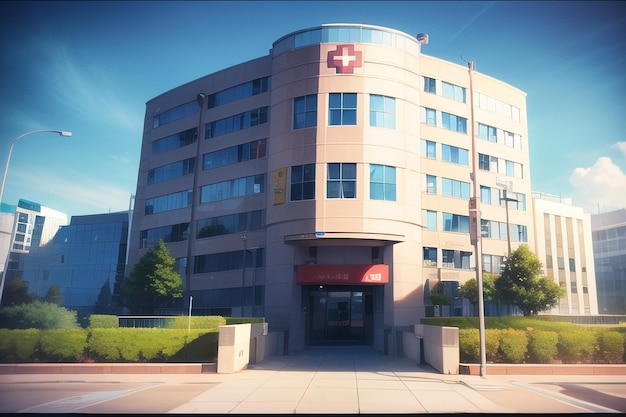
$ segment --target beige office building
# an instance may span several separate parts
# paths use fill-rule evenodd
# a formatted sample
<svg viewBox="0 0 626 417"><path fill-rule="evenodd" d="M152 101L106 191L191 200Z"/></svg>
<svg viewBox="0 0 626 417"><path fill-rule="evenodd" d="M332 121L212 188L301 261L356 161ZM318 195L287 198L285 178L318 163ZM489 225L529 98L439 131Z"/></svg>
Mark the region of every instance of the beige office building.
<svg viewBox="0 0 626 417"><path fill-rule="evenodd" d="M355 24L331 24L287 34L273 44L269 54L184 84L150 100L147 104L129 259L130 267L160 238L166 242L184 277L185 304L192 295L194 312L230 315L263 315L272 329L289 331L289 348L298 349L310 344L363 343L382 351L394 349L396 332L430 313L427 290L441 280L452 290L474 276L476 260L469 233L469 200L474 191L471 174L476 154L476 193L480 199L483 270L498 273L502 259L522 242L535 248L533 222L525 92L474 70L471 95L469 67L426 56L421 51L428 37L410 35L388 28ZM508 221L501 190L509 186ZM452 315L462 312L462 304L454 300Z"/></svg>

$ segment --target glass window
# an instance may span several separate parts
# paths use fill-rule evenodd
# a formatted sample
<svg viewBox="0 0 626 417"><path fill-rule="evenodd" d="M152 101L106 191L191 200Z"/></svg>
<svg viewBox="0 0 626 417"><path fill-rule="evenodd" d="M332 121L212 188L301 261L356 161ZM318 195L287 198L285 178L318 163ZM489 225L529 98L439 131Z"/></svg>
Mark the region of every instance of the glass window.
<svg viewBox="0 0 626 417"><path fill-rule="evenodd" d="M291 166L291 189L290 197L291 201L310 200L315 198L315 164L307 164L305 165Z"/></svg>
<svg viewBox="0 0 626 417"><path fill-rule="evenodd" d="M230 133L249 128L262 124L267 123L269 106L263 107L211 122L206 124L205 139L213 138Z"/></svg>
<svg viewBox="0 0 626 417"><path fill-rule="evenodd" d="M429 266L436 267L437 265L437 248L431 247L423 247L423 266Z"/></svg>
<svg viewBox="0 0 626 417"><path fill-rule="evenodd" d="M468 182L464 182L456 180L446 178L442 178L442 194L446 196L458 197L459 198L469 199L470 195L470 185Z"/></svg>
<svg viewBox="0 0 626 417"><path fill-rule="evenodd" d="M483 204L491 204L491 189L490 187L482 186L481 184L480 188L481 202Z"/></svg>
<svg viewBox="0 0 626 417"><path fill-rule="evenodd" d="M467 133L467 119L448 113L442 112L442 127L446 129L461 133Z"/></svg>
<svg viewBox="0 0 626 417"><path fill-rule="evenodd" d="M225 104L244 98L263 93L269 90L270 81L270 77L265 77L234 86L213 94L207 96L207 107L210 109Z"/></svg>
<svg viewBox="0 0 626 417"><path fill-rule="evenodd" d="M329 93L329 125L356 125L357 101L357 93Z"/></svg>
<svg viewBox="0 0 626 417"><path fill-rule="evenodd" d="M193 174L195 167L195 158L191 158L184 160L156 168L148 171L148 179L147 184L153 184L177 178L187 175Z"/></svg>
<svg viewBox="0 0 626 417"><path fill-rule="evenodd" d="M189 223L182 223L151 229L140 231L140 248L145 248L154 247L157 242L162 239L164 243L173 242L178 242L186 240L189 238Z"/></svg>
<svg viewBox="0 0 626 417"><path fill-rule="evenodd" d="M431 126L435 126L437 125L436 120L436 110L428 108L424 108L424 118L423 122Z"/></svg>
<svg viewBox="0 0 626 417"><path fill-rule="evenodd" d="M480 170L483 170L490 171L490 157L489 155L481 154L479 152L478 159L478 166Z"/></svg>
<svg viewBox="0 0 626 417"><path fill-rule="evenodd" d="M153 119L153 128L157 128L196 113L200 110L197 100L193 100L193 101L180 105L157 115Z"/></svg>
<svg viewBox="0 0 626 417"><path fill-rule="evenodd" d="M433 78L428 77L424 77L424 92L433 93L431 94L436 94L436 80Z"/></svg>
<svg viewBox="0 0 626 417"><path fill-rule="evenodd" d="M422 139L421 142L421 150L422 156L426 157L429 159L436 159L436 143L431 141L429 141Z"/></svg>
<svg viewBox="0 0 626 417"><path fill-rule="evenodd" d="M183 191L154 198L146 199L145 214L148 215L166 211L178 209L187 207L191 205L193 200L193 195L192 190Z"/></svg>
<svg viewBox="0 0 626 417"><path fill-rule="evenodd" d="M468 159L469 155L468 150L448 145L442 143L442 160L445 161L468 166Z"/></svg>
<svg viewBox="0 0 626 417"><path fill-rule="evenodd" d="M327 182L327 198L356 198L356 163L328 163Z"/></svg>
<svg viewBox="0 0 626 417"><path fill-rule="evenodd" d="M443 230L447 232L469 233L469 217L467 216L460 215L448 213L443 213Z"/></svg>
<svg viewBox="0 0 626 417"><path fill-rule="evenodd" d="M204 186L201 188L200 203L206 203L225 200L228 199L264 193L265 181L265 175L261 174L231 180Z"/></svg>
<svg viewBox="0 0 626 417"><path fill-rule="evenodd" d="M193 143L197 140L197 128L193 128L167 137L156 140L152 142L152 153L157 154L180 148L189 145Z"/></svg>
<svg viewBox="0 0 626 417"><path fill-rule="evenodd" d="M263 158L266 156L267 148L267 138L223 149L203 155L203 170L208 170L246 161Z"/></svg>
<svg viewBox="0 0 626 417"><path fill-rule="evenodd" d="M422 210L422 222L426 229L436 231L437 229L437 212L428 210Z"/></svg>
<svg viewBox="0 0 626 417"><path fill-rule="evenodd" d="M442 82L442 95L449 98L465 103L466 101L466 91L464 87L459 86L446 82Z"/></svg>
<svg viewBox="0 0 626 417"><path fill-rule="evenodd" d="M310 95L294 98L294 113L293 128L298 129L302 128L313 127L317 125L317 94L312 94Z"/></svg>
<svg viewBox="0 0 626 417"><path fill-rule="evenodd" d="M390 166L371 164L370 167L370 198L376 200L396 201L396 168Z"/></svg>
<svg viewBox="0 0 626 417"><path fill-rule="evenodd" d="M379 95L370 95L370 126L395 129L395 98Z"/></svg>
<svg viewBox="0 0 626 417"><path fill-rule="evenodd" d="M429 194L437 194L436 177L431 175L425 175L426 184L425 185L425 191Z"/></svg>

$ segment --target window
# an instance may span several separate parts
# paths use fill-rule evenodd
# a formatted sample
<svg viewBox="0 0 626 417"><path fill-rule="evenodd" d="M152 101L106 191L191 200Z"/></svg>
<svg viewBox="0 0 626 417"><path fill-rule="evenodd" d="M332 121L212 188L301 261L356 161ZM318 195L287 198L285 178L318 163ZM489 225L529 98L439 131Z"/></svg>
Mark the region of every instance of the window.
<svg viewBox="0 0 626 417"><path fill-rule="evenodd" d="M263 210L255 210L257 211L239 213L203 219L197 221L197 229L196 236L198 239L223 235L247 231L259 230L264 223L264 218L265 214Z"/></svg>
<svg viewBox="0 0 626 417"><path fill-rule="evenodd" d="M166 243L171 242L178 242L186 240L189 238L189 223L182 223L151 229L140 231L140 248L146 248L153 247L160 240Z"/></svg>
<svg viewBox="0 0 626 417"><path fill-rule="evenodd" d="M437 248L429 247L423 247L423 266L429 266L436 267L437 265Z"/></svg>
<svg viewBox="0 0 626 417"><path fill-rule="evenodd" d="M156 140L152 142L152 153L157 154L176 149L189 145L193 143L197 140L197 128L193 128L167 137Z"/></svg>
<svg viewBox="0 0 626 417"><path fill-rule="evenodd" d="M193 200L193 195L192 190L183 191L175 193L153 198L146 200L145 210L145 214L148 215L187 207L191 205Z"/></svg>
<svg viewBox="0 0 626 417"><path fill-rule="evenodd" d="M490 205L492 204L491 199L491 189L490 187L482 186L481 184L480 189L480 193L481 203Z"/></svg>
<svg viewBox="0 0 626 417"><path fill-rule="evenodd" d="M247 177L240 178L204 186L201 188L200 203L206 203L220 201L228 199L264 193L265 179L265 175L260 174Z"/></svg>
<svg viewBox="0 0 626 417"><path fill-rule="evenodd" d="M467 216L460 215L448 213L443 213L443 230L447 232L469 233L469 217Z"/></svg>
<svg viewBox="0 0 626 417"><path fill-rule="evenodd" d="M315 198L315 164L307 164L305 165L291 166L291 190L290 197L291 201L310 200Z"/></svg>
<svg viewBox="0 0 626 417"><path fill-rule="evenodd" d="M429 141L422 139L421 142L421 152L422 156L426 157L429 159L436 159L436 143L431 141Z"/></svg>
<svg viewBox="0 0 626 417"><path fill-rule="evenodd" d="M148 177L147 184L153 184L181 177L187 175L193 174L195 167L195 158L190 158L185 160L184 160L156 168L148 171Z"/></svg>
<svg viewBox="0 0 626 417"><path fill-rule="evenodd" d="M449 98L465 103L466 101L466 91L464 87L459 86L446 82L442 82L442 95Z"/></svg>
<svg viewBox="0 0 626 417"><path fill-rule="evenodd" d="M298 129L317 126L317 94L312 94L310 95L298 97L294 99L294 113L293 128Z"/></svg>
<svg viewBox="0 0 626 417"><path fill-rule="evenodd" d="M425 118L421 121L424 123L431 126L435 126L437 125L436 120L436 110L428 108L423 108L424 110L423 117Z"/></svg>
<svg viewBox="0 0 626 417"><path fill-rule="evenodd" d="M497 129L494 127L486 125L481 123L477 123L477 136L481 139L487 140L491 142L497 142Z"/></svg>
<svg viewBox="0 0 626 417"><path fill-rule="evenodd" d="M193 100L193 101L183 104L166 111L154 116L153 121L153 128L157 128L196 113L200 110L197 100Z"/></svg>
<svg viewBox="0 0 626 417"><path fill-rule="evenodd" d="M356 125L357 93L329 93L329 125Z"/></svg>
<svg viewBox="0 0 626 417"><path fill-rule="evenodd" d="M396 168L390 166L371 164L370 167L370 199L392 201L396 201Z"/></svg>
<svg viewBox="0 0 626 417"><path fill-rule="evenodd" d="M456 180L446 178L442 178L442 195L461 198L469 199L470 195L470 185L468 182L464 182Z"/></svg>
<svg viewBox="0 0 626 417"><path fill-rule="evenodd" d="M425 175L425 188L424 190L429 194L437 194L436 179L436 177L431 175Z"/></svg>
<svg viewBox="0 0 626 417"><path fill-rule="evenodd" d="M433 93L431 94L436 94L436 80L433 78L428 77L424 77L424 92Z"/></svg>
<svg viewBox="0 0 626 417"><path fill-rule="evenodd" d="M250 128L262 124L267 123L269 107L266 106L215 121L206 124L205 135L205 139L213 138L230 133Z"/></svg>
<svg viewBox="0 0 626 417"><path fill-rule="evenodd" d="M370 95L370 126L395 129L395 98L379 95Z"/></svg>
<svg viewBox="0 0 626 417"><path fill-rule="evenodd" d="M487 155L479 153L478 156L478 166L480 170L484 170L489 171L490 169L490 159L489 155Z"/></svg>
<svg viewBox="0 0 626 417"><path fill-rule="evenodd" d="M467 119L448 113L442 112L442 124L443 128L461 133L467 133Z"/></svg>
<svg viewBox="0 0 626 417"><path fill-rule="evenodd" d="M442 266L448 268L463 269L470 270L470 261L472 257L472 252L467 252L463 251L455 250L442 249Z"/></svg>
<svg viewBox="0 0 626 417"><path fill-rule="evenodd" d="M245 258L242 250L238 250L230 252L215 253L196 256L194 258L194 273L202 273L219 272L233 270L242 269L244 265L244 259L246 268L263 267L265 255L263 247L258 249L249 249ZM252 263L256 258L256 266Z"/></svg>
<svg viewBox="0 0 626 417"><path fill-rule="evenodd" d="M356 198L356 163L328 163L327 182L327 198Z"/></svg>
<svg viewBox="0 0 626 417"><path fill-rule="evenodd" d="M208 153L203 156L203 170L208 170L246 161L263 158L266 156L267 148L267 140L264 139L259 140L239 145Z"/></svg>
<svg viewBox="0 0 626 417"><path fill-rule="evenodd" d="M425 227L426 225L426 229L436 231L437 229L437 212L428 210L422 210L422 222Z"/></svg>
<svg viewBox="0 0 626 417"><path fill-rule="evenodd" d="M265 78L256 79L252 81L237 85L207 96L207 108L209 109L245 98L263 93L268 91L270 83L270 77L263 77Z"/></svg>
<svg viewBox="0 0 626 417"><path fill-rule="evenodd" d="M468 150L448 145L442 143L442 160L445 161L468 166Z"/></svg>

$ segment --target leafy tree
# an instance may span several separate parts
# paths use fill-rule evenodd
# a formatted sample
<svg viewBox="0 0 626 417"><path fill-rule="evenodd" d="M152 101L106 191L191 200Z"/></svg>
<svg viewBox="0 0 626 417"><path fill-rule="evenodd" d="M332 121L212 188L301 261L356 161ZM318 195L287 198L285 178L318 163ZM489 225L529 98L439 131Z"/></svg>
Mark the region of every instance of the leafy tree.
<svg viewBox="0 0 626 417"><path fill-rule="evenodd" d="M175 259L170 255L165 243L161 240L144 255L135 266L123 284L120 292L121 304L127 306L134 313L152 314L160 306L171 299L182 297L182 278L175 269Z"/></svg>
<svg viewBox="0 0 626 417"><path fill-rule="evenodd" d="M478 286L477 281L474 277L463 284L460 289L460 296L469 300L472 305L478 304ZM492 274L488 273L483 273L483 299L486 301L495 299L495 281Z"/></svg>
<svg viewBox="0 0 626 417"><path fill-rule="evenodd" d="M5 285L2 296L2 301L1 299L2 306L8 306L19 305L32 302L34 298L28 292L28 284L19 277L16 278L14 278L7 283Z"/></svg>
<svg viewBox="0 0 626 417"><path fill-rule="evenodd" d="M505 262L503 274L495 282L497 297L502 303L516 305L522 310L524 316L536 315L538 312L548 310L558 303L560 298L565 295L565 289L546 276L542 276L542 264L526 245L521 245Z"/></svg>
<svg viewBox="0 0 626 417"><path fill-rule="evenodd" d="M40 329L45 329L74 328L78 327L77 318L77 312L71 311L52 303L42 302L37 300L30 303L5 307L0 310L0 327L12 329L27 329L31 328Z"/></svg>
<svg viewBox="0 0 626 417"><path fill-rule="evenodd" d="M48 290L44 298L43 299L44 302L47 302L52 303L57 305L61 305L63 300L62 294L60 288L55 284L53 284Z"/></svg>
<svg viewBox="0 0 626 417"><path fill-rule="evenodd" d="M438 282L433 288L430 293L429 298L432 304L441 306L450 304L450 297L445 294L444 290L444 286L442 282Z"/></svg>

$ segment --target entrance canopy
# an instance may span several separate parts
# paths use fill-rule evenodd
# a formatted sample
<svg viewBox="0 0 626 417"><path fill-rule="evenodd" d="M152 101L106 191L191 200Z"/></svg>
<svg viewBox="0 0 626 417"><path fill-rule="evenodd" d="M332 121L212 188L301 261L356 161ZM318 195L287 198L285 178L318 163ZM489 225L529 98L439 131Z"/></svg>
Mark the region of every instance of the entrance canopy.
<svg viewBox="0 0 626 417"><path fill-rule="evenodd" d="M331 264L329 265L299 265L297 271L297 283L307 285L313 284L326 285L384 284L389 283L389 270L388 265L382 264L360 264L356 265L350 264Z"/></svg>

